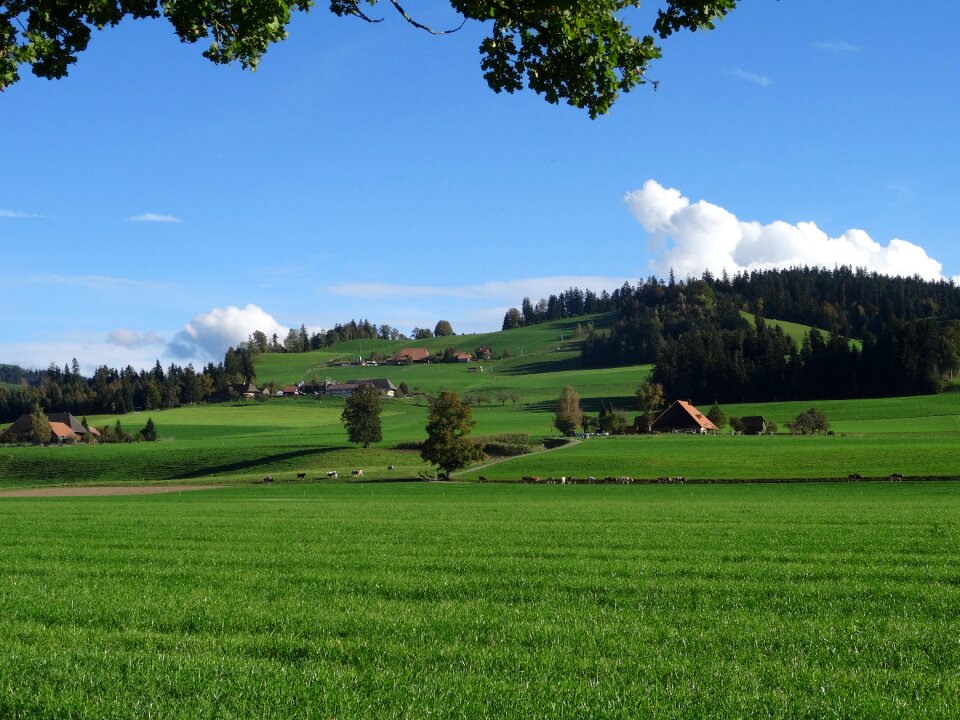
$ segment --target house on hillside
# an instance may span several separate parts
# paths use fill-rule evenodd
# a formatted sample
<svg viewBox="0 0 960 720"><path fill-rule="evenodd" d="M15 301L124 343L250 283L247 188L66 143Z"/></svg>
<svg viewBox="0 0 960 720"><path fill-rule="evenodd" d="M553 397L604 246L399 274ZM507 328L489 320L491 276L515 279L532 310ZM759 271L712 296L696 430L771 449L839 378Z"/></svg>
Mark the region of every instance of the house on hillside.
<svg viewBox="0 0 960 720"><path fill-rule="evenodd" d="M650 427L652 432L693 432L703 434L710 432L715 432L719 429L704 415L688 401L678 400L670 406L654 420Z"/></svg>
<svg viewBox="0 0 960 720"><path fill-rule="evenodd" d="M295 385L288 385L281 388L279 392L282 396L296 396L300 394L300 388Z"/></svg>
<svg viewBox="0 0 960 720"><path fill-rule="evenodd" d="M330 383L326 385L326 395L334 397L350 397L360 384L353 382L340 384L338 383Z"/></svg>
<svg viewBox="0 0 960 720"><path fill-rule="evenodd" d="M486 345L481 345L476 348L474 354L477 360L492 360L494 356L492 349Z"/></svg>
<svg viewBox="0 0 960 720"><path fill-rule="evenodd" d="M431 360L430 352L425 348L406 348L399 351L387 361L390 364L399 365L413 363L429 363Z"/></svg>
<svg viewBox="0 0 960 720"><path fill-rule="evenodd" d="M767 429L767 425L764 416L746 416L742 418L743 432L746 435L760 435L766 433Z"/></svg>
<svg viewBox="0 0 960 720"><path fill-rule="evenodd" d="M468 363L473 361L473 356L467 352L459 351L455 351L453 354L453 361L460 363Z"/></svg>
<svg viewBox="0 0 960 720"><path fill-rule="evenodd" d="M381 378L371 378L367 379L348 380L348 384L360 385L361 384L368 384L373 385L380 395L391 398L396 397L399 393L399 388L392 383L389 379Z"/></svg>

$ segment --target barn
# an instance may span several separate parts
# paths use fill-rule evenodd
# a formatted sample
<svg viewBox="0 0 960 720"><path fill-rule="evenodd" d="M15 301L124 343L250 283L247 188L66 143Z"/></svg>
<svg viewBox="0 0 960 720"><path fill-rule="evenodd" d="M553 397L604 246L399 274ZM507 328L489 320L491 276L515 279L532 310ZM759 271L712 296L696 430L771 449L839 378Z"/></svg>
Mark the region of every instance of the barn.
<svg viewBox="0 0 960 720"><path fill-rule="evenodd" d="M710 432L715 432L719 429L689 401L677 400L655 419L650 427L653 432L691 432L703 434Z"/></svg>

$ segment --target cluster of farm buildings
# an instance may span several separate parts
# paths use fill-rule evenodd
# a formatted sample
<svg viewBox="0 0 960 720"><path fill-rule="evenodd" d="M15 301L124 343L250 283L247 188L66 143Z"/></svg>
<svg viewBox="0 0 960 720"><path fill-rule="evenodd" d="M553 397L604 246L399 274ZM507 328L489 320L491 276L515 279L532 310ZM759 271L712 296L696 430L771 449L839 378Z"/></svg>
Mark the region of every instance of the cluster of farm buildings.
<svg viewBox="0 0 960 720"><path fill-rule="evenodd" d="M369 378L349 381L345 383L338 383L332 380L327 380L315 383L301 383L281 387L274 390L267 388L258 388L253 382L231 385L228 390L211 397L211 401L219 401L231 399L235 397L255 398L259 396L273 397L312 396L350 397L357 388L363 384L373 385L380 394L385 397L396 397L400 391L390 380L382 378Z"/></svg>
<svg viewBox="0 0 960 720"><path fill-rule="evenodd" d="M689 401L677 400L665 410L656 417L650 425L650 431L655 433L672 432L689 432L701 434L716 433L719 429L708 417L704 415ZM765 418L761 416L745 416L742 420L744 434L751 435L759 435L767 432L767 426ZM625 434L637 434L641 432L645 421L642 417L637 417L633 426L625 428Z"/></svg>
<svg viewBox="0 0 960 720"><path fill-rule="evenodd" d="M487 345L477 346L472 354L458 349L450 349L439 355L431 354L429 350L421 347L407 348L402 349L395 354L384 359L379 363L372 360L365 361L360 357L352 362L334 361L334 365L352 364L363 365L375 365L380 364L396 366L414 364L427 364L440 361L447 362L468 363L478 361L491 360L495 357L493 350Z"/></svg>
<svg viewBox="0 0 960 720"><path fill-rule="evenodd" d="M100 439L100 432L95 427L86 427L72 414L65 412L59 413L47 413L46 417L49 423L51 433L49 443L60 444L66 442L76 442ZM31 414L23 414L4 431L0 433L5 441L22 442L29 441L31 435L32 421Z"/></svg>

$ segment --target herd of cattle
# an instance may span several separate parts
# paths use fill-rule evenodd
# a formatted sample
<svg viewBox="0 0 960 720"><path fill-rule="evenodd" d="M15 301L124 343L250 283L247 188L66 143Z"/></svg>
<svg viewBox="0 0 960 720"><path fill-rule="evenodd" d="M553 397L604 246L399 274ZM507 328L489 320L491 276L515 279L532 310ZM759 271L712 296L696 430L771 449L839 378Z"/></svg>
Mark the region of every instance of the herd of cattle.
<svg viewBox="0 0 960 720"><path fill-rule="evenodd" d="M585 478L578 478L563 476L557 478L549 477L544 479L534 476L525 476L521 478L521 482L527 484L631 484L645 481L636 480L627 476L610 476L599 478L592 476ZM684 484L687 480L682 476L675 476L669 477L665 476L657 478L655 482L667 484ZM486 482L487 478L480 476L480 482Z"/></svg>

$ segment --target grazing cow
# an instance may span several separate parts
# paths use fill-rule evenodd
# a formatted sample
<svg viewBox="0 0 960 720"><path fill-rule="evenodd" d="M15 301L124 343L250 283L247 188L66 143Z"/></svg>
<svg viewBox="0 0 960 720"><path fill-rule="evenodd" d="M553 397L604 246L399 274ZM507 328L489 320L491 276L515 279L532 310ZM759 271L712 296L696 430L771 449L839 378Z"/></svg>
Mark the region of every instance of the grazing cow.
<svg viewBox="0 0 960 720"><path fill-rule="evenodd" d="M273 480L272 476L268 475L264 476L263 481L265 483L271 483L274 481Z"/></svg>
<svg viewBox="0 0 960 720"><path fill-rule="evenodd" d="M356 469L352 471L352 475L356 477L363 477L363 473L362 469Z"/></svg>
<svg viewBox="0 0 960 720"><path fill-rule="evenodd" d="M478 482L484 483L488 482L488 480L486 476L481 475L478 479L480 481Z"/></svg>
<svg viewBox="0 0 960 720"><path fill-rule="evenodd" d="M297 480L301 480L305 479L307 473L301 472L296 475Z"/></svg>
<svg viewBox="0 0 960 720"><path fill-rule="evenodd" d="M858 473L853 473L848 475L848 480L853 481L858 481L862 480L862 476Z"/></svg>
<svg viewBox="0 0 960 720"><path fill-rule="evenodd" d="M338 474L336 470L332 470L334 471L328 471L326 475L330 478L337 478Z"/></svg>
<svg viewBox="0 0 960 720"><path fill-rule="evenodd" d="M394 466L392 465L388 465L387 467L388 471L390 471L394 470Z"/></svg>

